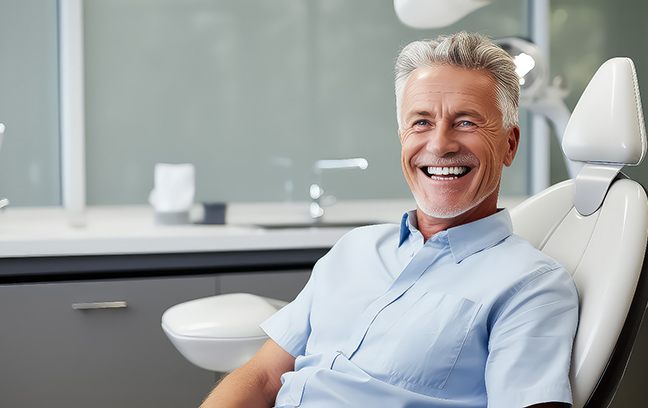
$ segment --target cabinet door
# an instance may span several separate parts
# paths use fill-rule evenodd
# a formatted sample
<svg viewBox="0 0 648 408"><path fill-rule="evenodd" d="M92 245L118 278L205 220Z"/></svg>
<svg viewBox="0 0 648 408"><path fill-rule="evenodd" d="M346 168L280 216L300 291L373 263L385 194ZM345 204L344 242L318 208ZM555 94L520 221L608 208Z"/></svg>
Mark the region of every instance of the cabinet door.
<svg viewBox="0 0 648 408"><path fill-rule="evenodd" d="M277 271L230 273L218 275L219 285L221 294L243 292L287 301L291 301L296 297L306 284L310 275L310 270L291 270L289 271Z"/></svg>
<svg viewBox="0 0 648 408"><path fill-rule="evenodd" d="M95 408L136 407L176 408L181 407L196 407L213 386L215 375L192 365L179 354L167 339L160 326L161 315L170 306L193 298L214 295L216 286L215 277L180 278L17 285L0 285L0 407L48 407L52 408L91 407ZM126 307L78 310L72 307L75 303L117 302L126 302Z"/></svg>

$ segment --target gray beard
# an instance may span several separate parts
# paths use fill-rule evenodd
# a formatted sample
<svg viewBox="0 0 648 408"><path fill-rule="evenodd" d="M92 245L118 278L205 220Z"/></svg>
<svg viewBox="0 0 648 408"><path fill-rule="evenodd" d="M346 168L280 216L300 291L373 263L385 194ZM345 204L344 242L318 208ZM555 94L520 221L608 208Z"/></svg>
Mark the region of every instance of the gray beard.
<svg viewBox="0 0 648 408"><path fill-rule="evenodd" d="M497 185L492 188L492 189L477 200L471 203L467 207L463 208L452 209L448 208L441 210L437 210L429 208L423 205L423 200L421 199L413 192L412 193L419 209L425 214L430 217L442 219L447 219L454 218L474 208L480 204L488 197L497 189Z"/></svg>

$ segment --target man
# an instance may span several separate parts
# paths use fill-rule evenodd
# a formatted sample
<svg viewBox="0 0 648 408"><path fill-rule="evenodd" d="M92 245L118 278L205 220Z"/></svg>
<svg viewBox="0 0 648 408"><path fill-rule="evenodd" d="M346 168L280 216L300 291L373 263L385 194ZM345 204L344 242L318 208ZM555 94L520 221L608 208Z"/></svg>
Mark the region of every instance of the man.
<svg viewBox="0 0 648 408"><path fill-rule="evenodd" d="M401 225L381 225L355 229L343 237L315 266L308 284L296 299L261 325L271 338L251 361L225 378L204 403L203 407L436 407L561 407L572 403L568 377L572 343L577 324L578 304L576 289L568 273L561 266L512 233L509 212L496 209L502 168L511 164L520 141L517 120L519 85L513 62L507 54L483 36L463 32L434 40L414 42L403 49L396 63L396 99L403 172L417 203L417 209L404 215Z"/></svg>

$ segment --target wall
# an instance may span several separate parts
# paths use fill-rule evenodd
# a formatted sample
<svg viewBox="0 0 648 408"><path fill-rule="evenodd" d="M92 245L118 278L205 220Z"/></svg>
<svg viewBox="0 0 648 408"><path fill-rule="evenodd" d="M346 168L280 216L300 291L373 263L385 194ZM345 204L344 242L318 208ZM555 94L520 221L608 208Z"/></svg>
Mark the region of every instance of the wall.
<svg viewBox="0 0 648 408"><path fill-rule="evenodd" d="M624 56L632 58L635 64L644 103L648 94L648 55L645 42L648 37L648 25L646 21L648 14L648 3L641 0L620 0L616 1L596 0L552 0L551 5L551 64L552 74L561 76L570 90L567 100L568 106L573 109L586 85L600 65L606 60L613 57ZM566 179L567 174L560 157L559 143L554 142L552 152L552 183ZM648 185L648 168L645 164L635 168L627 168L623 171L644 185ZM644 104L644 118L647 112Z"/></svg>
<svg viewBox="0 0 648 408"><path fill-rule="evenodd" d="M85 0L88 200L90 204L144 203L152 185L153 167L156 162L191 162L197 166L197 200L258 201L306 200L313 177L312 166L315 159L365 156L370 161L367 171L338 171L324 176L324 189L341 198L374 198L409 197L409 191L401 175L393 90L393 62L400 48L414 39L434 37L442 31L408 29L397 20L390 1L360 0L225 0L217 1L195 0ZM479 31L497 37L526 34L525 2L503 0L480 10L443 31L452 32L462 29ZM513 194L526 193L525 140L516 165L505 174L503 192Z"/></svg>

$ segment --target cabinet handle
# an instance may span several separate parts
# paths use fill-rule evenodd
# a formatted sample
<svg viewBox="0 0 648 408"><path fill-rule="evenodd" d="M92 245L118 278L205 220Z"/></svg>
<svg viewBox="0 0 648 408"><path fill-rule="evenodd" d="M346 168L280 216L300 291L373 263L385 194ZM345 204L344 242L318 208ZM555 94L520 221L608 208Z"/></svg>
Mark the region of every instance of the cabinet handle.
<svg viewBox="0 0 648 408"><path fill-rule="evenodd" d="M111 301L107 302L100 302L78 303L73 303L72 308L76 310L83 310L106 309L110 309L127 308L128 306L126 301Z"/></svg>

